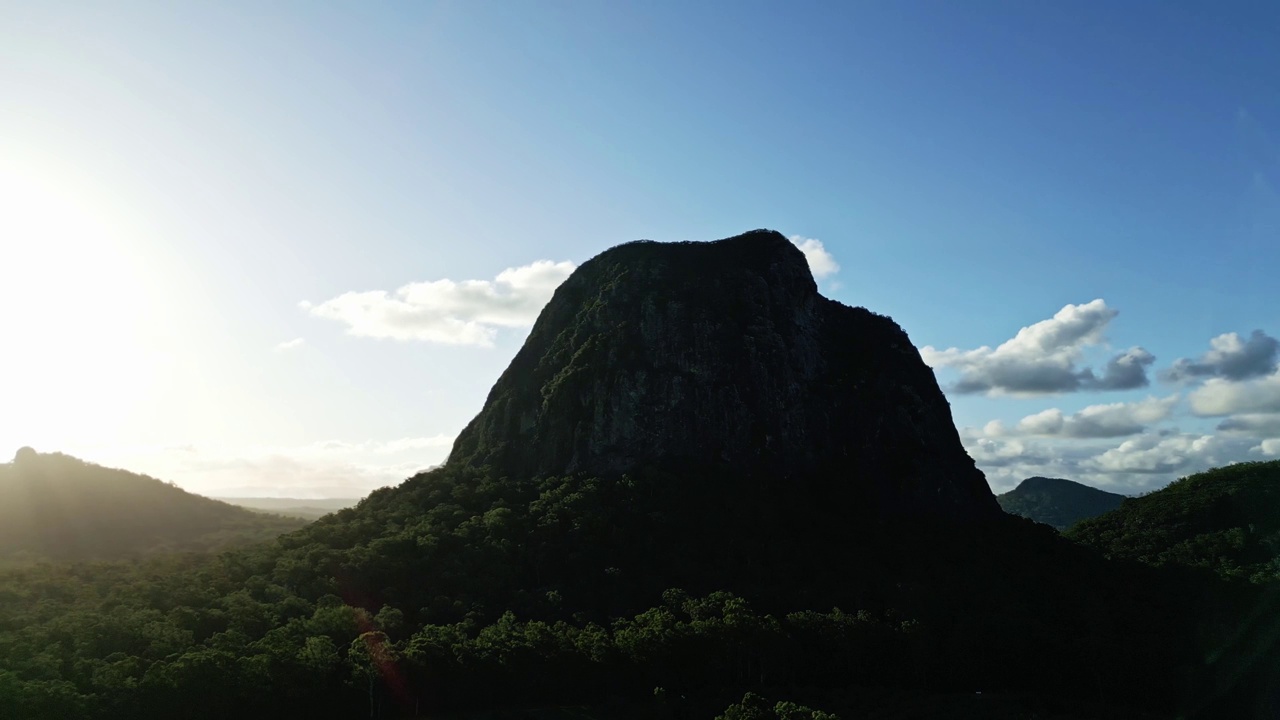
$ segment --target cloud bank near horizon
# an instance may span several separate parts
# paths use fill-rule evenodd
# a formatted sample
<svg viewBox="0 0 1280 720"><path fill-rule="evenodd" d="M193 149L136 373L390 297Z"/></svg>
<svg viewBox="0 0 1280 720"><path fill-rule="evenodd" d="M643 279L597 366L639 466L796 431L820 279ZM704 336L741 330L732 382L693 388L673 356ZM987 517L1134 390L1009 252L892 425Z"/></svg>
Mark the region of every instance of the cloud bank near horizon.
<svg viewBox="0 0 1280 720"><path fill-rule="evenodd" d="M997 492L1010 489L1021 480L1036 475L1068 478L1111 490L1133 494L1157 488L1181 476L1230 463L1280 457L1280 342L1259 329L1245 337L1232 331L1209 339L1210 350L1195 359L1180 358L1154 374L1161 382L1184 389L1185 393L1105 404L1090 404L1073 412L1054 406L1011 420L994 419L979 427L961 428L962 441ZM996 347L982 346L972 350L921 348L922 359L942 373L957 377L946 389L960 402L967 396L1032 398L1147 388L1156 357L1139 345L1110 356L1098 372L1085 361L1106 351L1105 334L1117 311L1098 298L1085 304L1067 305L1050 318L1025 327Z"/></svg>

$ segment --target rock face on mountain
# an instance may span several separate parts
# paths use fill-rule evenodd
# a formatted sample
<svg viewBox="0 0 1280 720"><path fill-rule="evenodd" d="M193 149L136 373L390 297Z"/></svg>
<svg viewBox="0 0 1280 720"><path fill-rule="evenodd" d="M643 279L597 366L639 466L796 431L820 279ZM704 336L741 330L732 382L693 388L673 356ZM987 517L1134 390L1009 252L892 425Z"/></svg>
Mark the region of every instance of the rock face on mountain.
<svg viewBox="0 0 1280 720"><path fill-rule="evenodd" d="M890 513L988 516L1000 512L984 478L961 446L945 397L904 331L889 318L821 297L802 252L776 231L757 231L707 244L635 242L615 247L584 263L560 286L536 322L527 341L491 391L481 412L458 436L448 462L490 467L509 476L587 473L612 477L646 467L725 470L762 481L807 482L836 486L867 507Z"/></svg>

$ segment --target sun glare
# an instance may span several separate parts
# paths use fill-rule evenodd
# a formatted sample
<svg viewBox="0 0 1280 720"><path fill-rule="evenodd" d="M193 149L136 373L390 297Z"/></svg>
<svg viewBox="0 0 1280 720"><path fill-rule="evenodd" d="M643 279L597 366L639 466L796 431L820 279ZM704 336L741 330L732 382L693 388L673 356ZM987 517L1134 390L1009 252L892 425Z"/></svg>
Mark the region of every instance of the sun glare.
<svg viewBox="0 0 1280 720"><path fill-rule="evenodd" d="M110 205L74 177L53 178L35 168L15 168L6 163L0 165L0 330L4 336L0 358L0 444L41 444L49 449L97 438L118 424L149 385L144 338L151 314L143 280L143 258L137 257Z"/></svg>

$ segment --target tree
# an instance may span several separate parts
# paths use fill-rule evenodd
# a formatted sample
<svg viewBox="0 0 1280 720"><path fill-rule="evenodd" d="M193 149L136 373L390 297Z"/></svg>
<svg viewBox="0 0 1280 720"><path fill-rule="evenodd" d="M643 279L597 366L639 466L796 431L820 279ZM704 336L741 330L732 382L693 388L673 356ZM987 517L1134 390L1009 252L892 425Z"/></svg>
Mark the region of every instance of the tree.
<svg viewBox="0 0 1280 720"><path fill-rule="evenodd" d="M301 665L314 674L321 676L326 676L338 666L341 660L336 646L331 638L324 635L308 637L303 646L297 653L297 659Z"/></svg>
<svg viewBox="0 0 1280 720"><path fill-rule="evenodd" d="M839 720L838 716L788 701L783 701L772 704L764 698L752 692L747 692L739 703L730 706L715 720Z"/></svg>
<svg viewBox="0 0 1280 720"><path fill-rule="evenodd" d="M380 684L386 681L395 681L398 676L396 665L398 654L386 634L380 631L365 632L354 640L349 648L348 659L352 666L353 677L357 682L367 686L370 718L375 718L379 715L378 691Z"/></svg>

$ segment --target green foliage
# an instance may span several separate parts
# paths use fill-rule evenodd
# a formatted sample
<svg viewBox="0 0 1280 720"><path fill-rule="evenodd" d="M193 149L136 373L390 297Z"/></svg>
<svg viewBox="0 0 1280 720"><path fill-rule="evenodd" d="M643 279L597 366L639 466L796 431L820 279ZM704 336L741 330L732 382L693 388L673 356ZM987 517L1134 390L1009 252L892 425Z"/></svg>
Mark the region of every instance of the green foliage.
<svg viewBox="0 0 1280 720"><path fill-rule="evenodd" d="M1167 628L1233 621L1196 605L1181 606L1160 577L1113 566L1040 526L1010 517L988 525L859 526L846 511L708 473L685 479L654 471L613 479L577 476L511 480L474 469L445 468L426 473L268 544L211 555L173 555L124 564L43 564L0 572L0 710L24 718L329 718L623 702L708 718L747 689L838 711L892 708L906 697L945 697L979 688L1071 703L1085 686L1093 697L1139 717L1133 706L1168 710L1207 651L1194 633L1170 634ZM786 688L858 693L854 700L814 700ZM773 703L767 710L779 717L809 717L806 709Z"/></svg>
<svg viewBox="0 0 1280 720"><path fill-rule="evenodd" d="M1239 463L1185 477L1156 492L1125 502L1118 510L1076 525L1067 535L1075 541L1099 549L1109 557L1137 561L1157 566L1167 565L1207 569L1226 579L1265 583L1280 579L1280 461Z"/></svg>
<svg viewBox="0 0 1280 720"><path fill-rule="evenodd" d="M756 694L748 691L743 697L741 701L728 707L716 720L839 720L839 716L786 701L781 701L773 704Z"/></svg>
<svg viewBox="0 0 1280 720"><path fill-rule="evenodd" d="M1274 588L1112 561L1040 524L998 512L982 477L959 443L935 379L900 327L886 318L820 298L801 252L781 235L765 232L673 253L654 244L634 244L586 262L558 290L476 420L459 436L449 463L282 536L261 516L189 495L155 480L25 450L0 472L0 548L72 560L214 546L258 532L264 543L215 553L166 554L116 563L34 562L0 571L0 718L98 720L469 717L715 717L814 720L842 717L1267 717L1265 702L1280 695ZM1274 574L1275 484L1242 480L1225 493L1183 481L1163 499L1134 501L1073 533L1098 547L1120 516L1117 555L1164 565L1204 563L1230 577ZM1226 476L1275 474L1273 465L1223 469Z"/></svg>

